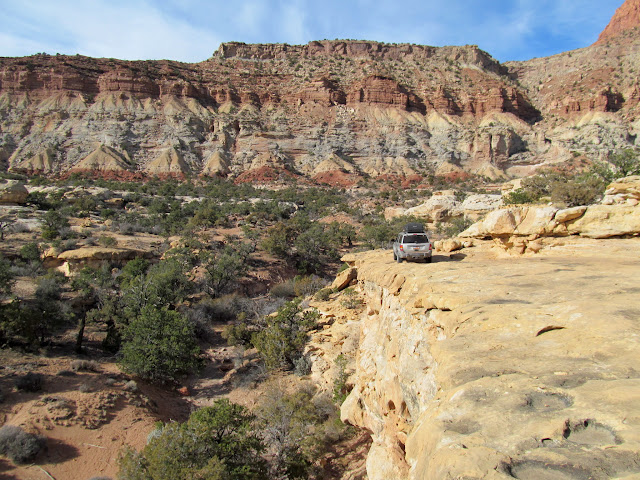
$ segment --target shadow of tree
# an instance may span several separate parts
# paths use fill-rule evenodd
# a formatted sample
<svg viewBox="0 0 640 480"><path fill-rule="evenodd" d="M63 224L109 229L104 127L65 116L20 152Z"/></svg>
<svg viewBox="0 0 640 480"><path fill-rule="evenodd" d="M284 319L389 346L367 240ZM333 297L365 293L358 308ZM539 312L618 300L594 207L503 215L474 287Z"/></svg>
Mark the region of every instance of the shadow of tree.
<svg viewBox="0 0 640 480"><path fill-rule="evenodd" d="M36 464L61 463L72 459L78 457L80 453L77 448L58 439L47 438L47 446L46 450L39 454L36 458Z"/></svg>

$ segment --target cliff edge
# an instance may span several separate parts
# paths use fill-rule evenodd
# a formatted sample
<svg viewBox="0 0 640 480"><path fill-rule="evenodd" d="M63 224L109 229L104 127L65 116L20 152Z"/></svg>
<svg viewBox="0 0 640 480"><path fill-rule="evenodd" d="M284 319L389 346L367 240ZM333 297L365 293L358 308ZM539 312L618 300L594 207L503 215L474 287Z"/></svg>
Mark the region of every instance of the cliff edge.
<svg viewBox="0 0 640 480"><path fill-rule="evenodd" d="M640 473L640 376L636 368L640 359L637 347L639 310L637 301L640 276L640 238L596 239L568 237L552 239L540 253L514 257L490 242L475 241L477 245L453 254L436 254L432 264L394 263L390 251L373 251L344 258L357 269L357 288L365 305L360 320L351 392L342 406L342 419L371 431L373 442L367 461L369 479L534 479L583 479L634 478Z"/></svg>

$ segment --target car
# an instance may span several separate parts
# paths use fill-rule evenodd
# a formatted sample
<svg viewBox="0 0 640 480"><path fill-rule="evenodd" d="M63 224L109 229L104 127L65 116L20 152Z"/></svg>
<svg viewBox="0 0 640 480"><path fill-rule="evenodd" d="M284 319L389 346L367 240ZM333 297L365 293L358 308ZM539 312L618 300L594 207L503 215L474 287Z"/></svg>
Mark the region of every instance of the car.
<svg viewBox="0 0 640 480"><path fill-rule="evenodd" d="M410 223L405 226L402 232L398 234L397 238L393 241L393 259L400 263L404 260L418 260L431 263L433 246L429 239L427 234L422 224L416 223Z"/></svg>

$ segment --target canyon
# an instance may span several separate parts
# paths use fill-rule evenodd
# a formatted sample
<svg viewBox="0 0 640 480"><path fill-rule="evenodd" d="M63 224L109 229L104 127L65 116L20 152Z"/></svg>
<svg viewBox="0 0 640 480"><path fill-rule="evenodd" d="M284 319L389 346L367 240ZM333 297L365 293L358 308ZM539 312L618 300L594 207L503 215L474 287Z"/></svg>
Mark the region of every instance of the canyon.
<svg viewBox="0 0 640 480"><path fill-rule="evenodd" d="M491 178L526 176L542 166L585 164L609 158L612 153L636 146L640 122L637 117L640 94L636 1L628 0L598 42L585 48L545 58L502 64L476 46L436 47L349 40L313 41L305 45L249 45L235 42L222 44L209 60L192 64L169 61L127 61L76 56L39 54L24 58L0 58L0 163L12 171L63 175L90 172L134 178L156 175L191 175L228 176L239 182L265 178L302 178L320 183L331 183L336 177L349 186L363 179L384 176L426 178L470 173Z"/></svg>

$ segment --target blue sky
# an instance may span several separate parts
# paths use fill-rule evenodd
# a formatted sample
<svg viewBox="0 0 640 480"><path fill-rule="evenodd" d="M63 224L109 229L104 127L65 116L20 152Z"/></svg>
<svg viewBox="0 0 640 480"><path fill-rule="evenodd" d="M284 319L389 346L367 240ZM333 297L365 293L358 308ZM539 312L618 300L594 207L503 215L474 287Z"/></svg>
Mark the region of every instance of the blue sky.
<svg viewBox="0 0 640 480"><path fill-rule="evenodd" d="M286 0L0 0L0 56L23 56L40 52L134 59L167 59L195 62L209 58L221 42L272 43L304 44L312 40L333 39L363 39L394 43L412 43L438 46L476 44L501 61L531 59L587 46L594 42L623 0L395 0Z"/></svg>

